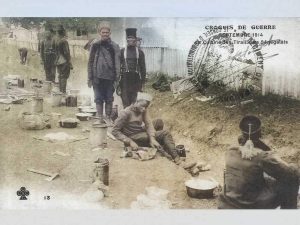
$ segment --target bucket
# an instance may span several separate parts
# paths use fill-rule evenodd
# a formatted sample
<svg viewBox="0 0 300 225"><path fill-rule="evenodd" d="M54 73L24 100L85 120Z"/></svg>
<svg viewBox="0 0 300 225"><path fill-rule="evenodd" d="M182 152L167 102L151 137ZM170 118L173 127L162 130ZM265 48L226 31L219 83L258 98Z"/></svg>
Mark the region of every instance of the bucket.
<svg viewBox="0 0 300 225"><path fill-rule="evenodd" d="M52 82L50 81L44 81L43 84L43 88L44 94L50 94L51 92L52 86Z"/></svg>
<svg viewBox="0 0 300 225"><path fill-rule="evenodd" d="M25 84L24 83L24 79L18 79L18 87L20 88L24 88Z"/></svg>
<svg viewBox="0 0 300 225"><path fill-rule="evenodd" d="M67 95L66 102L66 106L69 107L77 107L77 96L73 95L69 95L68 97Z"/></svg>
<svg viewBox="0 0 300 225"><path fill-rule="evenodd" d="M58 113L51 113L51 126L52 128L56 127L60 127L59 125L59 121L61 121L61 118L62 114Z"/></svg>
<svg viewBox="0 0 300 225"><path fill-rule="evenodd" d="M102 148L106 147L107 143L107 128L108 128L106 124L93 124L90 132L90 136L89 138L92 149L97 148Z"/></svg>
<svg viewBox="0 0 300 225"><path fill-rule="evenodd" d="M52 85L52 92L58 92L56 93L60 92L59 83L57 83L53 82Z"/></svg>
<svg viewBox="0 0 300 225"><path fill-rule="evenodd" d="M30 88L34 88L34 86L38 83L38 79L36 78L30 78Z"/></svg>
<svg viewBox="0 0 300 225"><path fill-rule="evenodd" d="M42 113L43 111L43 98L41 97L33 97L32 106L32 110L31 108L32 113Z"/></svg>
<svg viewBox="0 0 300 225"><path fill-rule="evenodd" d="M62 93L52 92L51 97L51 105L54 107L59 106L61 105L62 97L63 94Z"/></svg>
<svg viewBox="0 0 300 225"><path fill-rule="evenodd" d="M104 185L108 186L109 184L109 161L107 159L103 159L99 158L93 163L95 163L94 174L94 179L95 181L100 180Z"/></svg>

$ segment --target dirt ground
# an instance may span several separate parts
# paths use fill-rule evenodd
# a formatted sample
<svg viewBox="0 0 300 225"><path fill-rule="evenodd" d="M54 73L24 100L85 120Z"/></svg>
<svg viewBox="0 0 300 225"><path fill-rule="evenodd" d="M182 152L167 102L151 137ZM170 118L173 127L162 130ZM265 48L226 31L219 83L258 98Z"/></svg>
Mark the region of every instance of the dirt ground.
<svg viewBox="0 0 300 225"><path fill-rule="evenodd" d="M0 192L1 208L79 208L83 209L96 208L130 208L130 204L140 194L145 193L145 187L154 186L170 191L168 197L174 209L217 209L217 199L202 200L189 198L186 193L184 182L191 177L188 173L165 158L159 156L153 160L143 162L132 159L120 158L123 145L119 142L108 139L108 148L96 151L91 151L87 133L81 130L90 127L91 122L81 122L76 129L54 128L36 131L29 131L20 129L16 120L18 113L22 110L29 110L31 105L30 100L21 105L12 104L10 111L4 111L5 104L0 104L0 137L1 149ZM200 94L194 93L180 101L173 98L171 92L156 92L147 87L154 96L154 100L150 107L150 111L153 118L162 118L173 135L177 144L184 144L189 151L187 155L187 160L204 161L212 165L211 171L200 173L200 177L207 178L212 177L222 184L223 180L224 152L231 144L237 144L237 136L239 135L238 122L246 114L255 114L261 118L263 125L264 140L287 161L300 165L300 105L298 101L271 95L265 96L253 96L254 102L244 106L230 109L226 108L224 104L198 101L195 97ZM0 73L1 77L11 74L20 74L25 76L25 89L30 77L43 78L43 72L39 62L39 56L34 52L29 52L29 60L26 66L20 64L16 48L0 43ZM93 168L93 162L98 157L108 158L110 162L110 175L109 196L104 198L101 203L86 203L82 197L91 185L90 175ZM71 74L69 85L73 88L79 88L84 91L88 92L86 85L86 62L78 59L73 60L74 69ZM50 132L65 132L71 135L86 137L87 139L70 143L51 143L34 139L33 137L41 137ZM50 107L49 98L45 98L44 113L49 114L53 112L62 113L65 117L74 116L78 108L66 107ZM26 168L33 168L60 173L59 177L51 182L45 181L43 176L28 172ZM22 185L30 191L29 201L19 201L16 192ZM52 154L56 150L70 155L62 156ZM44 200L44 196L50 196L50 200ZM1 92L5 91L2 84Z"/></svg>

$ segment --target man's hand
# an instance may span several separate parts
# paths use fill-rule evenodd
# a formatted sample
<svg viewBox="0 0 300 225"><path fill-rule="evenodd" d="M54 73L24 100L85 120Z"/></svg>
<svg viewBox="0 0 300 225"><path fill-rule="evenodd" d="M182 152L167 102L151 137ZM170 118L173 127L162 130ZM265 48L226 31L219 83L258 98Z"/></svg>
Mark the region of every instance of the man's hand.
<svg viewBox="0 0 300 225"><path fill-rule="evenodd" d="M92 86L92 80L88 80L88 87L91 88Z"/></svg>
<svg viewBox="0 0 300 225"><path fill-rule="evenodd" d="M131 140L129 144L131 145L129 146L133 149L131 150L137 150L138 149L138 145L133 141Z"/></svg>
<svg viewBox="0 0 300 225"><path fill-rule="evenodd" d="M150 140L150 146L154 148L160 148L161 147L159 143L158 143L154 137L151 137Z"/></svg>

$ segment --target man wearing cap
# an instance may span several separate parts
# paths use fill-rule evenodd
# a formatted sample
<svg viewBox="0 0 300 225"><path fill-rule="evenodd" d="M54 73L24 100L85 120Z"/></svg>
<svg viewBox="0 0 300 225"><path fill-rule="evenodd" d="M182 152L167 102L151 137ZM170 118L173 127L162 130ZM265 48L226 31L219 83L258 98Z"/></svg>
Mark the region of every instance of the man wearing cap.
<svg viewBox="0 0 300 225"><path fill-rule="evenodd" d="M137 150L138 146L145 147L149 147L149 146L161 149L161 147L170 155L176 164L179 164L183 167L188 169L189 165L184 163L179 157L175 148L174 140L169 132L165 130L159 129L155 131L147 110L152 98L149 94L139 92L137 97L137 101L133 104L126 108L122 111L117 119L113 128L112 133L116 138L124 143L125 147L130 147L134 150Z"/></svg>
<svg viewBox="0 0 300 225"><path fill-rule="evenodd" d="M219 197L219 209L271 209L279 206L283 209L297 209L297 198L299 186L299 180L296 168L286 163L277 156L260 140L261 134L261 122L256 116L245 116L240 123L240 128L242 132L242 138L239 138L240 146L232 147L226 152L225 159L224 184L223 192Z"/></svg>
<svg viewBox="0 0 300 225"><path fill-rule="evenodd" d="M121 49L121 78L120 83L122 103L124 108L132 104L136 101L137 95L138 92L143 90L143 87L145 83L146 72L145 59L144 53L137 45L137 38L136 34L137 30L136 28L126 28L127 47Z"/></svg>
<svg viewBox="0 0 300 225"><path fill-rule="evenodd" d="M113 94L115 90L115 82L119 79L120 69L120 49L118 45L110 39L111 32L110 27L108 22L101 22L98 27L98 31L100 36L100 40L95 41L92 45L90 49L90 53L88 63L88 85L89 87L93 86L94 94L98 117L100 118L100 123L104 123L104 119L110 124L112 123L111 118L113 103ZM103 107L105 101L105 112L106 118L103 117Z"/></svg>
<svg viewBox="0 0 300 225"><path fill-rule="evenodd" d="M73 67L71 63L71 58L68 41L67 42L66 35L66 31L62 25L60 25L57 31L58 35L56 46L57 59L56 62L58 74L60 92L65 93L66 93L67 79L68 79L70 74L70 70L74 68Z"/></svg>

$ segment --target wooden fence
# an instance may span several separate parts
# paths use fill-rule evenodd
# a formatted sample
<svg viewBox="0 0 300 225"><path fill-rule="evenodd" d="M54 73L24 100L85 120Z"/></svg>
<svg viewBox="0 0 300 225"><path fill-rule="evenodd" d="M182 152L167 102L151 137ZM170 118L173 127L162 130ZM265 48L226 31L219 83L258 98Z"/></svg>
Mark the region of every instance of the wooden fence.
<svg viewBox="0 0 300 225"><path fill-rule="evenodd" d="M156 47L145 47L141 49L145 52L147 72L150 73L155 73L159 72L167 74L170 76L186 76L187 74L186 60L187 56L187 52L182 51L177 49L164 48ZM300 70L298 76L271 76L267 74L264 74L262 82L262 94L273 93L277 94L296 98L300 99ZM83 47L86 42L85 40L69 40L70 49L72 57L76 58L80 58L84 60L88 60L88 51L84 50ZM29 41L25 41L7 38L2 40L8 44L14 45L20 47L26 47L34 51L38 51L38 41L34 40Z"/></svg>
<svg viewBox="0 0 300 225"><path fill-rule="evenodd" d="M145 47L141 49L145 52L146 63L147 73L157 73L159 72L167 74L170 76L176 76L174 75L184 76L187 74L186 61L186 54L182 51L175 49L166 48L150 47ZM71 54L71 57L76 58L80 58L84 60L88 60L88 51L84 50L83 47L87 41L85 40L69 40L69 46ZM36 40L25 41L14 39L7 38L3 39L5 43L19 47L25 47L34 51L38 51L38 41Z"/></svg>

